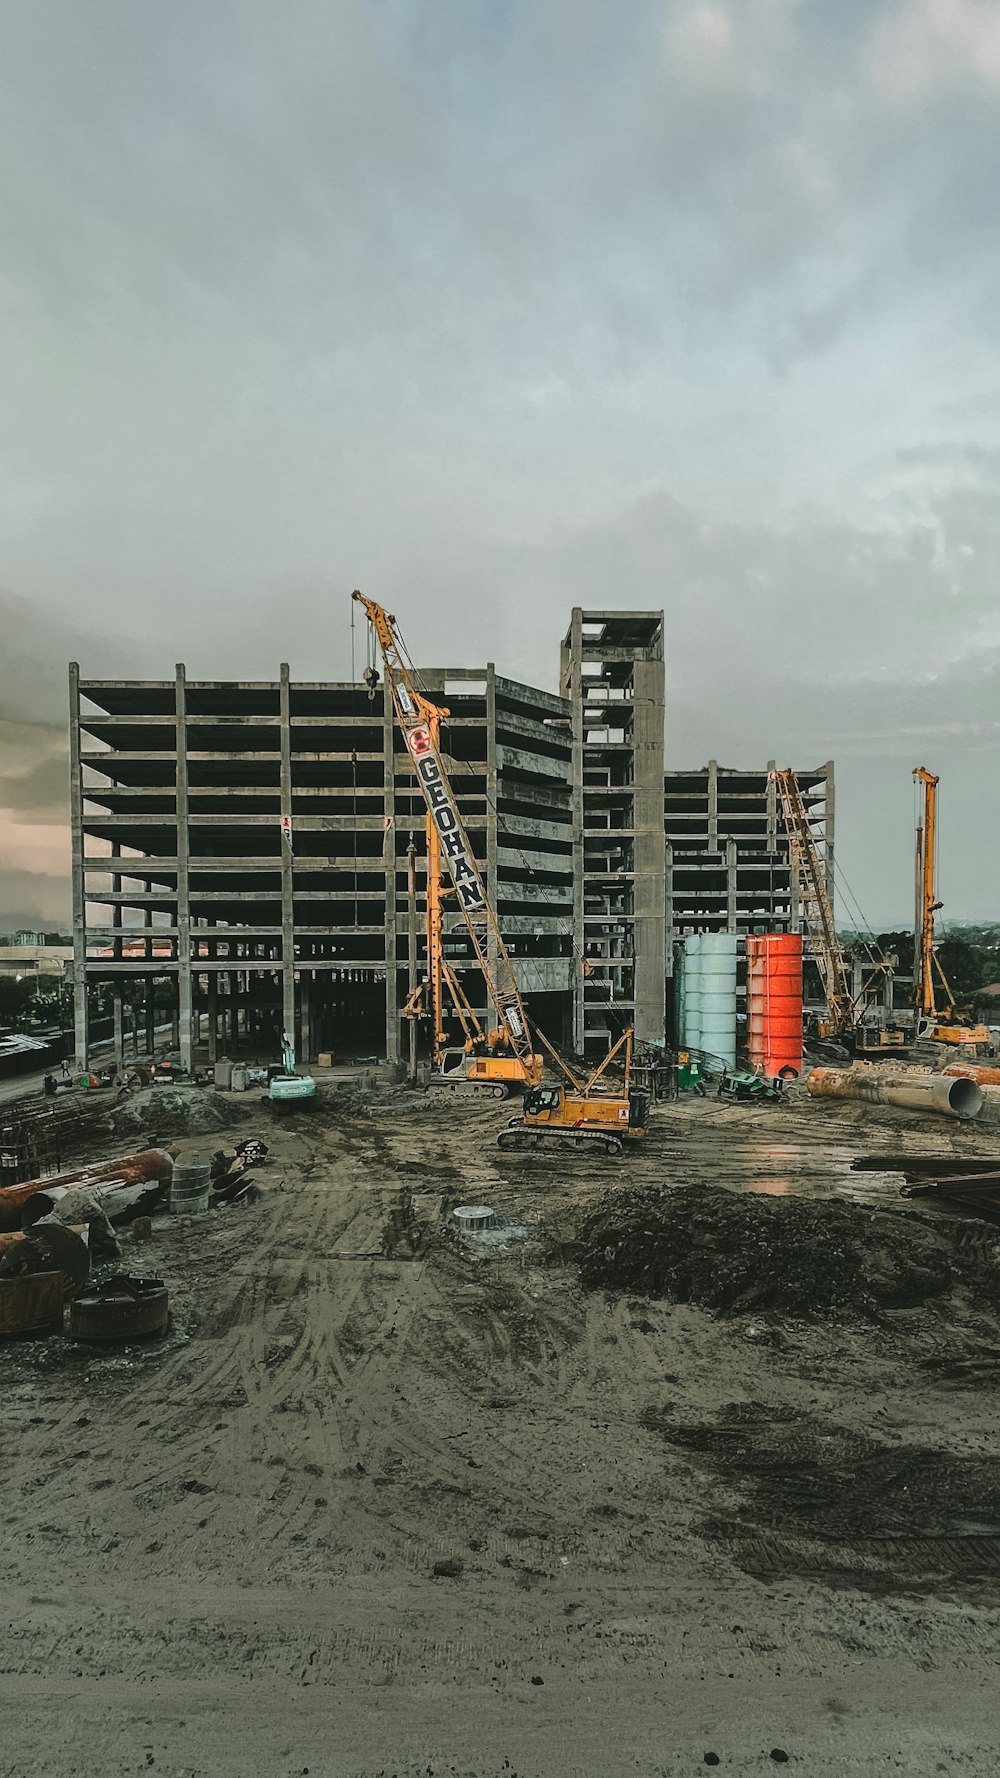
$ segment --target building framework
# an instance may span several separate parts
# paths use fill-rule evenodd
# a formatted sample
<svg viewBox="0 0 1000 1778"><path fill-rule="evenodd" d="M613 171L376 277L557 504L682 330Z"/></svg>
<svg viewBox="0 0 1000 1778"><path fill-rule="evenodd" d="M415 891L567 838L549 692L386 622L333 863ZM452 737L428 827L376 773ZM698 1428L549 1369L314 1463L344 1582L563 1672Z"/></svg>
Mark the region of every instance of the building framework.
<svg viewBox="0 0 1000 1778"><path fill-rule="evenodd" d="M93 1009L110 996L119 1051L131 1010L135 1045L151 1054L165 1028L184 1065L229 1054L277 1058L282 1031L294 1033L297 1055L401 1059L401 1012L409 987L408 847L417 858L418 972L423 966L425 807L381 686L292 681L285 665L272 681L191 681L182 665L162 681L87 680L70 668L75 1048L80 1065L87 1063ZM630 1022L640 1041L664 1041L675 941L691 931L798 931L801 921L770 764L764 770L665 770L663 613L575 608L561 648L559 696L504 677L493 667L421 670L422 688L451 712L441 734L445 759L528 1009L543 1032L595 1056ZM834 773L832 762L796 773L833 893ZM463 920L447 912L443 947L480 1019L492 1017Z"/></svg>
<svg viewBox="0 0 1000 1778"><path fill-rule="evenodd" d="M169 984L164 998L181 1062L241 1052L277 1056L282 1029L293 1033L303 1059L327 1050L399 1059L400 1009L407 989L407 847L424 857L426 811L382 688L292 682L286 666L272 682L192 682L181 665L170 682L83 681L75 664L70 671L76 1056L85 1065L93 989L111 984L117 1048L122 1048L128 981L143 983L146 1051L155 1045L155 983ZM522 986L542 1026L559 1038L570 1033L574 978L572 935L573 832L569 711L562 699L503 677L490 664L479 670L424 670L422 684L452 712L442 734L445 757ZM446 922L446 949L481 1017L489 1017L463 925L457 913Z"/></svg>
<svg viewBox="0 0 1000 1778"><path fill-rule="evenodd" d="M773 778L774 762L756 772L723 767L713 760L698 771L668 771L665 776L664 827L666 846L666 884L667 968L671 971L674 942L689 932L728 931L740 934L802 930L797 887L790 867L788 843ZM831 899L834 889L835 794L833 762L795 772L821 858Z"/></svg>
<svg viewBox="0 0 1000 1778"><path fill-rule="evenodd" d="M574 609L561 652L561 690L572 709L574 810L577 838L575 862L575 938L585 968L576 1006L575 1039L578 1051L598 1054L626 1023L634 1024L638 1041L663 1041L664 1030L665 940L663 789L665 692L662 612Z"/></svg>

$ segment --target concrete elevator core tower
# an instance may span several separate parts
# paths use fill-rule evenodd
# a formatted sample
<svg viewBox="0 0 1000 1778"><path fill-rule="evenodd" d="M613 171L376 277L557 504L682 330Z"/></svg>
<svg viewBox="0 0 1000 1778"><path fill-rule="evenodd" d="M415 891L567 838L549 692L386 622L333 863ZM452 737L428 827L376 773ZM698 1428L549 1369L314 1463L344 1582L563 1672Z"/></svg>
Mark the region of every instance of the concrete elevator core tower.
<svg viewBox="0 0 1000 1778"><path fill-rule="evenodd" d="M576 998L575 1044L584 1053L599 1055L624 1021L634 1023L638 1040L662 1042L664 1035L665 971L665 891L663 803L665 695L662 612L574 609L561 652L561 691L572 709L575 870L574 942L585 961L583 993Z"/></svg>

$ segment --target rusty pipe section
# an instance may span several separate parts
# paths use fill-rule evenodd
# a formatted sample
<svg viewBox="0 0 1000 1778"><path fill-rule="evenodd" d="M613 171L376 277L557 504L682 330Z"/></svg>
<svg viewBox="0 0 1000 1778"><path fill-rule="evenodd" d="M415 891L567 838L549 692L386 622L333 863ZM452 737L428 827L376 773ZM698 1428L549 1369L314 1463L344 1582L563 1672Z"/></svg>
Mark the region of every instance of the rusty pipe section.
<svg viewBox="0 0 1000 1778"><path fill-rule="evenodd" d="M81 1185L92 1186L103 1181L113 1181L118 1185L129 1185L163 1180L169 1183L172 1174L173 1156L169 1150L148 1149L108 1162L96 1163L46 1179L39 1178L0 1190L0 1232L16 1230L20 1225L23 1206L36 1193L62 1187Z"/></svg>
<svg viewBox="0 0 1000 1778"><path fill-rule="evenodd" d="M950 1064L942 1071L944 1075L951 1077L961 1077L971 1079L981 1086L988 1085L995 1086L1000 1085L1000 1066L993 1066L962 1062Z"/></svg>
<svg viewBox="0 0 1000 1778"><path fill-rule="evenodd" d="M814 1068L808 1077L807 1088L811 1096L857 1100L890 1105L966 1120L977 1117L983 1105L983 1094L977 1083L964 1077L911 1073L887 1073L857 1069Z"/></svg>

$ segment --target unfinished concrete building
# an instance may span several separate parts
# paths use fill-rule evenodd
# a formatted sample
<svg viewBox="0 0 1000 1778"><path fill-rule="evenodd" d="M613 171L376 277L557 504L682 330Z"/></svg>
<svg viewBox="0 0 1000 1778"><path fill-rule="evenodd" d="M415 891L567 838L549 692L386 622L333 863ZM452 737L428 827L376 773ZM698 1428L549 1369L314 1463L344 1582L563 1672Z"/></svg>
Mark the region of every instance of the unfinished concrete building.
<svg viewBox="0 0 1000 1778"><path fill-rule="evenodd" d="M667 1003L672 1005L672 981L677 939L696 932L774 933L803 930L796 882L790 868L789 848L773 777L774 762L755 772L723 767L713 760L698 771L667 771L664 794ZM829 893L834 899L834 762L828 761L820 767L797 770L796 776L825 872ZM822 983L809 955L806 937L805 984L807 1003L822 1004Z"/></svg>
<svg viewBox="0 0 1000 1778"><path fill-rule="evenodd" d="M192 682L181 665L170 681L134 682L83 679L74 664L70 677L76 1055L81 1066L88 1060L90 1010L99 984L112 987L117 1049L122 1050L127 1000L142 999L143 1049L151 1054L162 1018L184 1065L226 1053L276 1058L282 1029L295 1034L300 1059L328 1051L399 1059L401 1006L407 990L406 852L411 838L424 858L424 806L387 699L352 684L292 683L286 666L272 682ZM426 692L452 710L442 735L445 757L520 980L542 1028L568 1038L572 1025L573 811L569 707L560 698L501 677L490 665L478 670L421 672ZM461 920L451 919L445 947L481 1017L489 1014Z"/></svg>
<svg viewBox="0 0 1000 1778"><path fill-rule="evenodd" d="M189 682L183 667L159 682L82 680L75 666L70 674L76 1051L84 1061L98 989L111 998L119 1051L131 1005L136 1047L151 1053L159 1033L187 1062L228 1053L276 1058L283 1029L293 1033L301 1060L324 1053L398 1061L408 977L407 847L412 838L418 854L419 958L423 956L424 805L383 690L345 683L292 683L286 667L270 682ZM664 770L663 613L576 609L561 647L560 697L502 677L493 668L423 670L426 693L452 710L443 732L446 761L523 990L540 1029L593 1057L630 1021L641 1040L663 1040L675 941L691 931L793 931L802 925L770 763L763 770ZM834 765L796 773L833 891ZM457 913L446 919L446 951L481 1018L490 1015L463 923Z"/></svg>
<svg viewBox="0 0 1000 1778"><path fill-rule="evenodd" d="M577 994L574 1037L577 1050L598 1055L624 1023L633 1023L639 1041L662 1041L664 1034L665 939L663 795L664 769L664 674L663 613L574 609L561 652L561 690L572 710L575 841L575 939L578 955L585 960L582 993Z"/></svg>
<svg viewBox="0 0 1000 1778"><path fill-rule="evenodd" d="M790 870L788 845L772 776L775 762L756 772L723 767L713 760L698 771L667 771L664 788L664 823L666 846L666 900L667 966L670 971L674 941L688 933L711 930L747 933L801 930L797 889ZM830 760L819 767L798 770L796 775L822 860L831 897L834 891L834 767Z"/></svg>

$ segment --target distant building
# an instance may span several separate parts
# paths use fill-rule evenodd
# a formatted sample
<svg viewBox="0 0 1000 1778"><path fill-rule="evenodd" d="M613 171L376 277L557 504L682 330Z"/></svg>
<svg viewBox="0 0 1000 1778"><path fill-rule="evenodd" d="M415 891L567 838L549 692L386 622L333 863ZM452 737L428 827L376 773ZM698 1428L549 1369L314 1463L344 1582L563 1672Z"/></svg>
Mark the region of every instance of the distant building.
<svg viewBox="0 0 1000 1778"><path fill-rule="evenodd" d="M0 978L12 979L35 978L62 978L72 960L73 954L72 945L58 946L41 943L29 943L25 936L18 933L13 945L0 945Z"/></svg>

